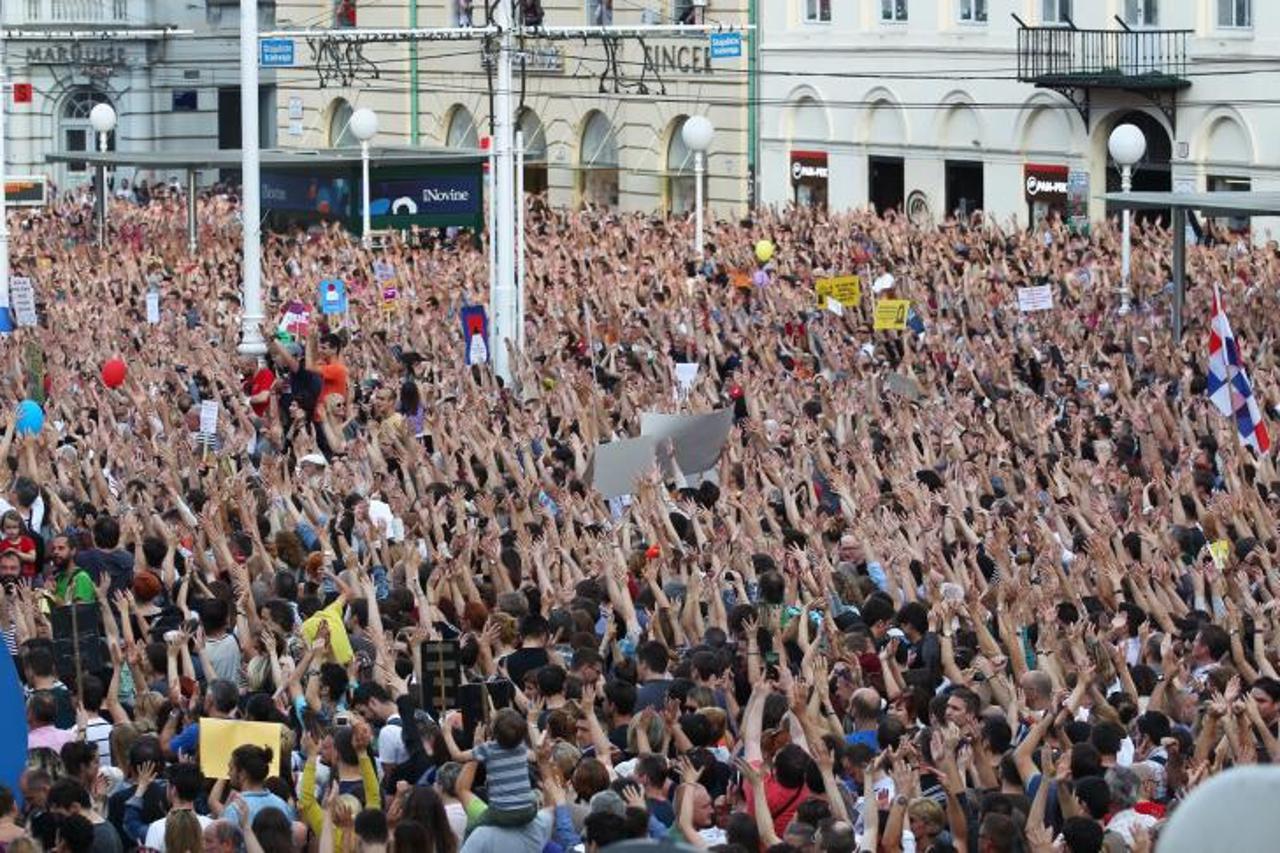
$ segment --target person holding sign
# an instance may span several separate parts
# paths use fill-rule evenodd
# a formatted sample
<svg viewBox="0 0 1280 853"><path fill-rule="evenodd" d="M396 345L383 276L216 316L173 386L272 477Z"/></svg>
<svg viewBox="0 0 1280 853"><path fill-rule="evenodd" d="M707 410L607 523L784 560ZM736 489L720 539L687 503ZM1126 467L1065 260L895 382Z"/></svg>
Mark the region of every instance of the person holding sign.
<svg viewBox="0 0 1280 853"><path fill-rule="evenodd" d="M227 782L237 788L248 811L248 822L252 822L263 809L275 808L291 820L296 819L296 813L290 804L265 788L265 782L271 771L274 752L271 748L248 744L235 748L231 756L229 780L219 779L210 795L211 805L219 800ZM238 804L232 802L221 812L224 818L233 822L239 821Z"/></svg>

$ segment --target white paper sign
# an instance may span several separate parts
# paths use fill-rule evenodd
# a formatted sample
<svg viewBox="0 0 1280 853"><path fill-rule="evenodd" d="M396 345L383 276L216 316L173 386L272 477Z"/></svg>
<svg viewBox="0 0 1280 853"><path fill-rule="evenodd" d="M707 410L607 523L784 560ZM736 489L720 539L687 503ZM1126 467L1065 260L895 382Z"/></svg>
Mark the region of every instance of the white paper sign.
<svg viewBox="0 0 1280 853"><path fill-rule="evenodd" d="M488 360L488 350L483 335L479 334L474 334L471 339L467 356L467 364L470 365L486 363Z"/></svg>
<svg viewBox="0 0 1280 853"><path fill-rule="evenodd" d="M832 313L838 316L843 316L844 312L843 304L833 296L828 296L826 299L826 308Z"/></svg>
<svg viewBox="0 0 1280 853"><path fill-rule="evenodd" d="M219 405L216 401L210 400L206 400L201 402L199 421L199 432L205 436L214 436L217 431L217 425L219 413Z"/></svg>
<svg viewBox="0 0 1280 853"><path fill-rule="evenodd" d="M17 326L22 327L33 327L38 324L38 320L33 286L30 277L10 277L10 303Z"/></svg>
<svg viewBox="0 0 1280 853"><path fill-rule="evenodd" d="M288 118L296 120L300 120L304 118L304 109L303 98L296 96L291 96L288 102Z"/></svg>
<svg viewBox="0 0 1280 853"><path fill-rule="evenodd" d="M1049 310L1053 309L1053 298L1052 285L1045 285L1018 288L1018 303L1019 311L1026 313Z"/></svg>
<svg viewBox="0 0 1280 853"><path fill-rule="evenodd" d="M160 323L160 294L155 291L149 291L146 295L146 319L149 324L156 325Z"/></svg>
<svg viewBox="0 0 1280 853"><path fill-rule="evenodd" d="M687 363L677 362L674 368L675 378L682 391L686 393L692 388L696 381L700 366L698 362Z"/></svg>
<svg viewBox="0 0 1280 853"><path fill-rule="evenodd" d="M302 120L299 119L289 120L288 131L288 136L300 137L304 135L304 125Z"/></svg>
<svg viewBox="0 0 1280 853"><path fill-rule="evenodd" d="M394 266L389 261L381 260L376 260L373 264L374 279L379 283L383 283L392 280L395 276Z"/></svg>

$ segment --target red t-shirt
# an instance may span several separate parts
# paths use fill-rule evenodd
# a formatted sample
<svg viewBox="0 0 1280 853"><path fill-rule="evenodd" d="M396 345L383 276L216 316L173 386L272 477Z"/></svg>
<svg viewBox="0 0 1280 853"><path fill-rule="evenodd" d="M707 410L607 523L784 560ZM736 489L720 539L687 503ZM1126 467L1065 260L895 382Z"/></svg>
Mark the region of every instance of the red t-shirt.
<svg viewBox="0 0 1280 853"><path fill-rule="evenodd" d="M0 554L6 553L10 551L32 553L37 549L34 539L25 535L20 535L17 540L0 539ZM28 561L24 559L21 564L21 576L25 578L31 578L35 576L36 565L34 561Z"/></svg>
<svg viewBox="0 0 1280 853"><path fill-rule="evenodd" d="M246 383L247 392L248 396L253 397L265 391L269 391L274 385L276 378L274 374L269 368L263 367L258 370ZM265 415L269 409L270 400L250 403L254 414L260 416Z"/></svg>
<svg viewBox="0 0 1280 853"><path fill-rule="evenodd" d="M773 818L775 830L779 837L783 837L799 805L807 799L805 786L798 789L787 788L778 783L771 773L763 778L767 805ZM747 792L748 814L754 815L754 799Z"/></svg>

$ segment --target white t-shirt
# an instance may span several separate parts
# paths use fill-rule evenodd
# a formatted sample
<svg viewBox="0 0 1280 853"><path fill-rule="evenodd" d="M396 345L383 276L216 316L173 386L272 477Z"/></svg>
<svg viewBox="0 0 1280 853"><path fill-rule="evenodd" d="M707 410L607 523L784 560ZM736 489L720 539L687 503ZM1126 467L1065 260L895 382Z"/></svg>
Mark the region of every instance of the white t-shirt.
<svg viewBox="0 0 1280 853"><path fill-rule="evenodd" d="M409 757L408 752L403 743L401 723L401 718L397 715L389 718L380 731L378 738L378 760L380 768L390 765L396 765L406 762Z"/></svg>
<svg viewBox="0 0 1280 853"><path fill-rule="evenodd" d="M165 853L164 841L166 818L161 818L151 823L146 834L144 845L144 849L154 851L158 853ZM213 818L196 813L196 816L202 831L215 822Z"/></svg>

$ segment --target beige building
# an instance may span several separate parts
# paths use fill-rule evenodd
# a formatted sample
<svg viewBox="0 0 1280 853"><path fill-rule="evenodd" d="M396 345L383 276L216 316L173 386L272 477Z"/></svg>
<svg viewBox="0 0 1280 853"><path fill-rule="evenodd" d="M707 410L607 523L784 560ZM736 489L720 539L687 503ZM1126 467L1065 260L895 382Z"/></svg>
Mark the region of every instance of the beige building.
<svg viewBox="0 0 1280 853"><path fill-rule="evenodd" d="M693 159L682 143L679 131L687 115L705 114L717 129L707 161L707 199L712 210L727 216L745 210L748 194L748 44L745 37L740 58L712 59L707 35L703 37L620 39L609 45L597 37L564 41L528 40L523 47L524 71L517 62L514 91L526 148L525 189L545 193L553 205L574 206L590 203L626 210L685 211L694 205ZM366 106L378 112L380 128L377 144L487 148L490 131L489 74L482 40L365 43L359 56L326 49L317 64L311 44L296 41L297 67L278 72L278 141L284 147L322 147L355 144L346 127L353 109ZM374 33L383 29L442 27L483 24L483 3L464 0L416 0L395 0L366 4L343 0L294 0L277 4L278 27L283 30L351 24L343 17L354 7L356 28ZM748 0L634 0L544 0L545 26L671 24L704 6L706 23L746 24ZM342 80L342 71L354 68L356 80Z"/></svg>

